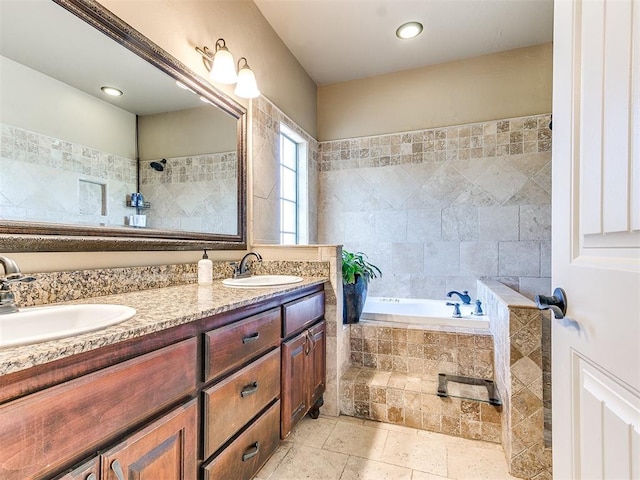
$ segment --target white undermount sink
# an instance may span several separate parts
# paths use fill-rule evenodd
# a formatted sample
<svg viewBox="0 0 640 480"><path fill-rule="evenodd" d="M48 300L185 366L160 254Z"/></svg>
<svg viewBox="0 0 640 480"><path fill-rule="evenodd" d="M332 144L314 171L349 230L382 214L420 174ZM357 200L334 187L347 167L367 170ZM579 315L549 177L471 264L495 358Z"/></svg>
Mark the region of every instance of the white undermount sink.
<svg viewBox="0 0 640 480"><path fill-rule="evenodd" d="M134 316L137 311L133 308L123 305L103 304L83 304L79 305L65 305L25 308L16 313L0 315L0 347L4 347L31 344L71 336L96 330L122 322Z"/></svg>
<svg viewBox="0 0 640 480"><path fill-rule="evenodd" d="M242 278L231 278L222 280L223 285L232 287L249 288L254 288L269 287L285 285L299 283L303 281L302 277L290 275L253 275L253 276Z"/></svg>

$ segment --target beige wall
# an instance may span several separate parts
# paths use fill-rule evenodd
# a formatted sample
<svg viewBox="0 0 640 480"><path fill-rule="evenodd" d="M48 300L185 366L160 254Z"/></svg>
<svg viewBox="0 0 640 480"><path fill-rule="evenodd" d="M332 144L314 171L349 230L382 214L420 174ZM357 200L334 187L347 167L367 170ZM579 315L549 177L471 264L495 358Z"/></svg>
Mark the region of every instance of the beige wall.
<svg viewBox="0 0 640 480"><path fill-rule="evenodd" d="M135 158L135 115L94 97L30 68L0 55L0 121L24 129L128 158Z"/></svg>
<svg viewBox="0 0 640 480"><path fill-rule="evenodd" d="M546 113L552 110L552 44L548 43L479 57L359 80L318 87L318 140L323 141L456 125Z"/></svg>
<svg viewBox="0 0 640 480"><path fill-rule="evenodd" d="M196 46L213 48L217 38L224 38L236 61L244 55L255 74L261 92L311 135L316 137L316 85L275 33L254 3L248 0L177 1L160 0L101 0L100 3L145 35L197 73L207 76L200 56L195 51ZM214 85L233 97L233 87ZM246 100L237 99L245 105L249 105Z"/></svg>
<svg viewBox="0 0 640 480"><path fill-rule="evenodd" d="M236 119L216 108L204 105L200 107L165 113L139 117L139 156L141 160L189 156L213 153L231 152L237 149L237 123Z"/></svg>

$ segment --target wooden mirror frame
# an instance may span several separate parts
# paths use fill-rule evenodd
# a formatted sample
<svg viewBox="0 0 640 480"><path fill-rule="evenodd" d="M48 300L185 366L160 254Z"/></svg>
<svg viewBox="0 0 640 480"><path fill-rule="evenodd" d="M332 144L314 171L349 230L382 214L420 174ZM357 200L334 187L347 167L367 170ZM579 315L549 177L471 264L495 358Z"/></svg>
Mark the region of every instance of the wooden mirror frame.
<svg viewBox="0 0 640 480"><path fill-rule="evenodd" d="M246 209L247 111L244 107L223 93L218 91L208 82L107 9L93 0L52 0L67 10L140 57L210 101L215 106L237 119L237 193L237 218L238 234L227 235L166 230L68 225L34 222L0 220L0 252L86 251L193 250L207 249L216 250L246 250Z"/></svg>

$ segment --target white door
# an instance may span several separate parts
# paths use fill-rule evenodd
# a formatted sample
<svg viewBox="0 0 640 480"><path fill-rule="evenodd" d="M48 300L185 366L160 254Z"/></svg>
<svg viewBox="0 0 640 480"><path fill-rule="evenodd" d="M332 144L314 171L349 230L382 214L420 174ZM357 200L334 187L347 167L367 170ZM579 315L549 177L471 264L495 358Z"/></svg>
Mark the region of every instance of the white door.
<svg viewBox="0 0 640 480"><path fill-rule="evenodd" d="M555 479L605 478L610 479L640 479L640 0L556 0L554 16L553 167L553 284L566 290L569 309L564 320L552 320L553 462Z"/></svg>

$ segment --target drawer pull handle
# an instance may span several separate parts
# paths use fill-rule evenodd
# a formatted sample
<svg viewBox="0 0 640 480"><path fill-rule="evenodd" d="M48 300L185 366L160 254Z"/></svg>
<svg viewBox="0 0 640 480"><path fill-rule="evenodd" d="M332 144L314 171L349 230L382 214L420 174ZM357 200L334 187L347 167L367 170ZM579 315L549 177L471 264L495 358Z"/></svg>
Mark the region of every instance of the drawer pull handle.
<svg viewBox="0 0 640 480"><path fill-rule="evenodd" d="M248 460L252 458L256 455L258 454L260 446L259 447L259 442L256 442L243 454L242 459L243 462Z"/></svg>
<svg viewBox="0 0 640 480"><path fill-rule="evenodd" d="M86 480L97 480L97 478L95 474L96 473L90 473L86 478Z"/></svg>
<svg viewBox="0 0 640 480"><path fill-rule="evenodd" d="M125 480L125 477L121 466L119 461L116 458L111 464L111 468L112 470L115 474L118 479L119 480Z"/></svg>
<svg viewBox="0 0 640 480"><path fill-rule="evenodd" d="M255 393L258 389L259 385L257 381L254 382L244 387L243 388L241 392L241 397L244 397L243 398Z"/></svg>
<svg viewBox="0 0 640 480"><path fill-rule="evenodd" d="M257 332L253 334L245 337L243 337L242 342L244 344L246 344L254 342L258 340L260 335L259 332Z"/></svg>

